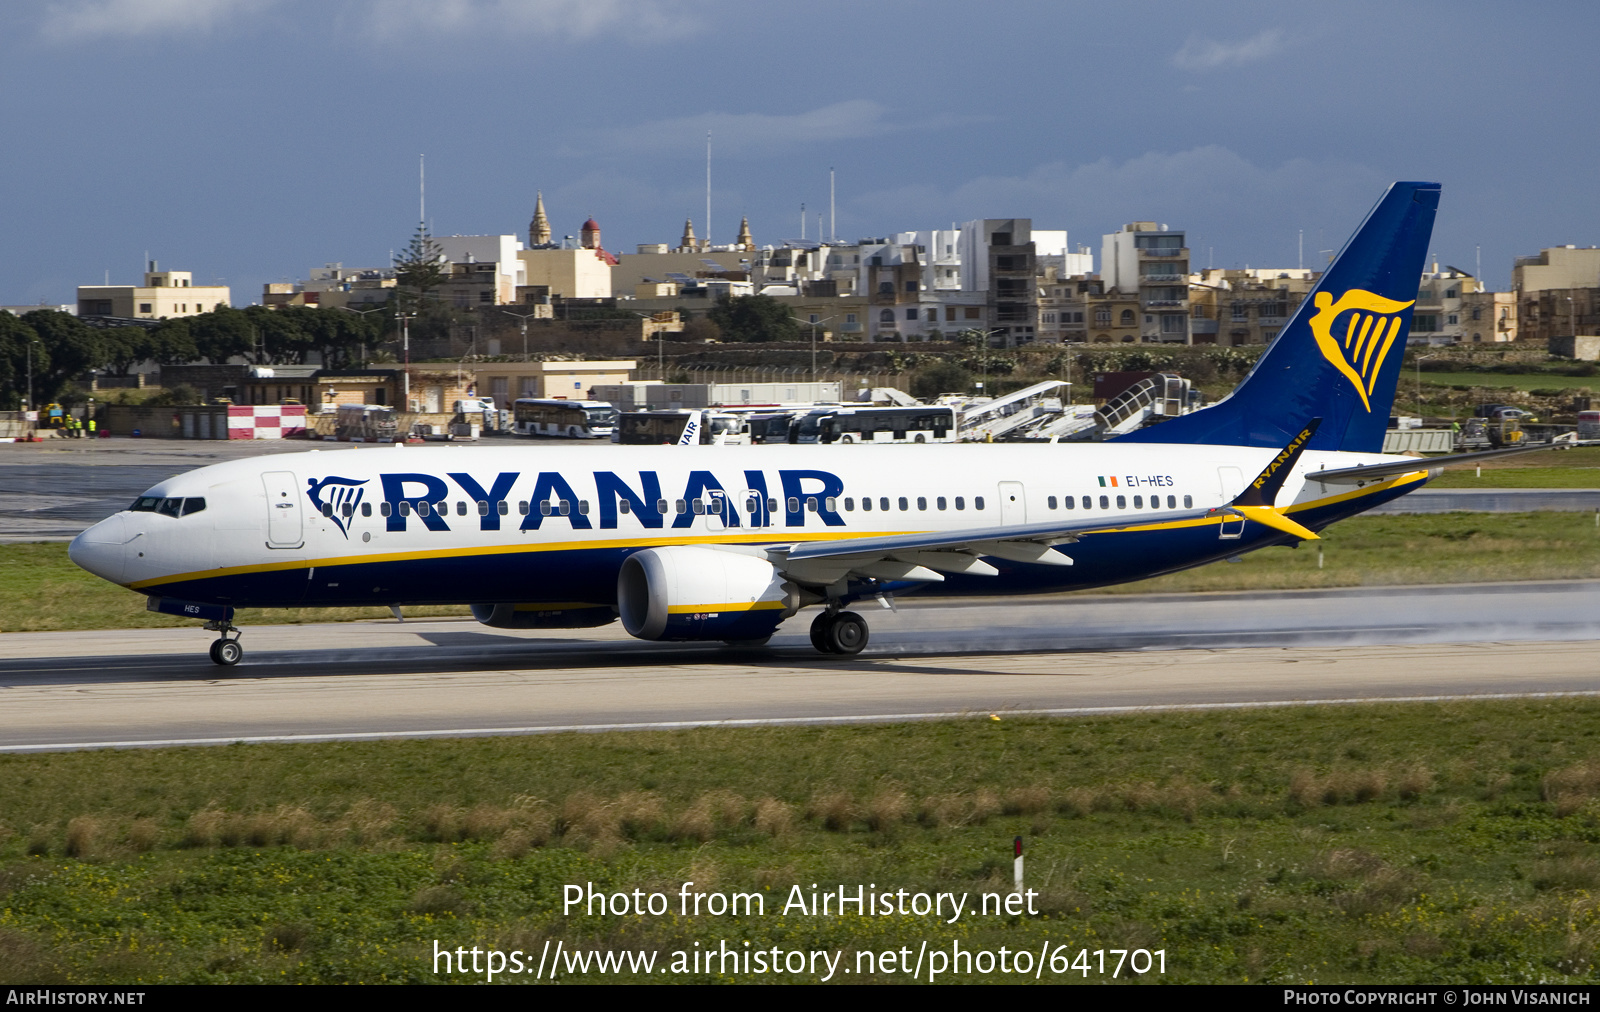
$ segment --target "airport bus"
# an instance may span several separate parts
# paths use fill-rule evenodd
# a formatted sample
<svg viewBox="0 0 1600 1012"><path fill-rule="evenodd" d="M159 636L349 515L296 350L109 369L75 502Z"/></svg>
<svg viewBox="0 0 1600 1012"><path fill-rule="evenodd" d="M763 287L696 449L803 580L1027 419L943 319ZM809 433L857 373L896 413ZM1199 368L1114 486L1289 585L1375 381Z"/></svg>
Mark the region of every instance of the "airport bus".
<svg viewBox="0 0 1600 1012"><path fill-rule="evenodd" d="M816 418L817 441L824 443L945 443L957 441L959 432L954 408L942 405L874 408L868 407L835 409Z"/></svg>
<svg viewBox="0 0 1600 1012"><path fill-rule="evenodd" d="M612 435L618 414L613 405L601 401L523 398L515 400L513 411L513 432L520 436L552 436L568 438L607 438Z"/></svg>
<svg viewBox="0 0 1600 1012"><path fill-rule="evenodd" d="M634 445L675 445L681 442L691 421L695 422L696 432L693 441L701 445L729 445L745 443L743 418L730 413L700 409L667 410L627 412L620 415L616 442Z"/></svg>

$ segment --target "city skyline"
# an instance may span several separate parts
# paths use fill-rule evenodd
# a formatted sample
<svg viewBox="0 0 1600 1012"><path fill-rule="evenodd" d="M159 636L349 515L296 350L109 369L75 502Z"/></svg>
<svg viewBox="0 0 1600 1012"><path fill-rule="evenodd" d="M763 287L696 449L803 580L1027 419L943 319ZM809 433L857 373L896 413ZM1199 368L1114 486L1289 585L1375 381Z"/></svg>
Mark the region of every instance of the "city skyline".
<svg viewBox="0 0 1600 1012"><path fill-rule="evenodd" d="M134 282L146 256L233 289L235 305L258 301L262 283L296 279L321 262L383 267L417 227L417 155L427 154L429 223L436 234L523 234L541 189L558 239L595 216L611 250L677 239L686 217L705 235L705 134L713 137L711 239L728 244L746 215L760 245L780 242L828 223L829 167L838 170L837 237L844 241L986 217L1026 217L1090 247L1129 220L1158 220L1189 232L1193 267L1297 266L1318 267L1393 179L1438 179L1445 188L1434 245L1439 262L1477 272L1496 290L1508 287L1512 258L1549 246L1600 241L1600 212L1591 193L1593 145L1577 125L1598 76L1583 47L1600 17L1577 3L1514 11L1487 4L1414 4L1402 20L1377 4L1301 7L1246 3L1202 14L1151 3L1102 10L1086 4L1010 3L982 11L957 3L832 4L761 13L721 2L517 0L311 4L298 0L28 0L15 6L5 48L6 179L0 304L69 303L77 285Z"/></svg>

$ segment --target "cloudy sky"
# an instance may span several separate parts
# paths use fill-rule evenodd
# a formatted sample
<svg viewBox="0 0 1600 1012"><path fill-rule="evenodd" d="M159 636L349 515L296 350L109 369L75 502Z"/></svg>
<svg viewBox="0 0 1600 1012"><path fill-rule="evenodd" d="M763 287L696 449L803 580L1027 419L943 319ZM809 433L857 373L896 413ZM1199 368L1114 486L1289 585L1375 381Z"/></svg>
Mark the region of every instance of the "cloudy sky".
<svg viewBox="0 0 1600 1012"><path fill-rule="evenodd" d="M843 240L984 217L1028 217L1098 251L1100 234L1143 218L1188 229L1196 266L1295 266L1302 229L1307 266L1341 242L1392 179L1443 182L1435 245L1440 261L1482 271L1495 288L1508 285L1511 257L1561 243L1600 244L1600 148L1595 133L1600 7L1590 2L1247 3L889 0L731 3L720 0L6 0L0 18L0 303L73 302L77 284L135 283L146 250L165 267L233 286L235 305L259 300L262 282L298 279L323 262L382 266L416 227L418 154L427 155L427 214L435 234L524 233L539 189L560 235L595 215L609 249L676 240L686 216L704 233L706 131L713 141L712 239L727 243L746 214L759 243L798 236L801 210L827 212L829 166L838 170L837 232Z"/></svg>

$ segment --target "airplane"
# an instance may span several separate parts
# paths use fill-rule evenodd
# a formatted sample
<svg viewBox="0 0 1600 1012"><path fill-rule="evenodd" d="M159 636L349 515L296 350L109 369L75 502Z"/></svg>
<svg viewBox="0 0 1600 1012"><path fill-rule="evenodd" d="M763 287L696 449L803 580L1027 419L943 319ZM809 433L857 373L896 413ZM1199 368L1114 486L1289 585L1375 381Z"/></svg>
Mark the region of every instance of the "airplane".
<svg viewBox="0 0 1600 1012"><path fill-rule="evenodd" d="M211 465L168 479L72 541L69 557L85 570L147 596L152 611L195 618L220 635L209 651L215 664L233 666L243 657L235 608L466 604L478 621L494 628L590 628L616 621L639 639L761 644L803 607L820 609L809 630L816 649L839 656L859 653L870 639L866 619L849 606L915 590L993 595L1063 591L1134 581L1318 537L1317 531L1418 488L1448 464L1507 451L1420 460L1380 453L1441 188L1435 183L1397 182L1388 189L1256 366L1229 396L1191 413L1103 443L928 445L922 448L853 446L380 446L243 459Z"/></svg>

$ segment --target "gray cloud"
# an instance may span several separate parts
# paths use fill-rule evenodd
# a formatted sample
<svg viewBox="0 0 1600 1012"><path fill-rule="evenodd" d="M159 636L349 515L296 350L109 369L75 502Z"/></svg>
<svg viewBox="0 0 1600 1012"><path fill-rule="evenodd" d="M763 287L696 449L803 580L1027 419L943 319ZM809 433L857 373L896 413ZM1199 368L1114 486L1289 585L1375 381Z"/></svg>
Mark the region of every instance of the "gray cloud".
<svg viewBox="0 0 1600 1012"><path fill-rule="evenodd" d="M280 0L64 0L46 7L42 30L47 37L62 39L77 39L113 35L142 35L160 31L185 30L209 30L226 21L256 13L277 4Z"/></svg>
<svg viewBox="0 0 1600 1012"><path fill-rule="evenodd" d="M1206 70L1229 66L1236 66L1260 61L1275 55L1284 49L1284 34L1281 29L1271 28L1239 42L1220 42L1192 34L1171 60L1174 65L1185 70Z"/></svg>
<svg viewBox="0 0 1600 1012"><path fill-rule="evenodd" d="M890 122L887 107L870 99L853 99L794 114L740 113L709 112L627 127L594 131L580 137L561 153L568 154L653 152L660 154L685 155L704 151L706 132L712 132L715 153L734 155L767 153L797 146L865 138L903 130L935 129L953 124L953 120L941 119L909 124Z"/></svg>

